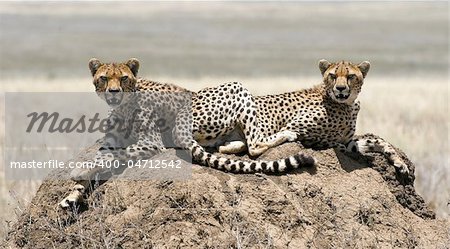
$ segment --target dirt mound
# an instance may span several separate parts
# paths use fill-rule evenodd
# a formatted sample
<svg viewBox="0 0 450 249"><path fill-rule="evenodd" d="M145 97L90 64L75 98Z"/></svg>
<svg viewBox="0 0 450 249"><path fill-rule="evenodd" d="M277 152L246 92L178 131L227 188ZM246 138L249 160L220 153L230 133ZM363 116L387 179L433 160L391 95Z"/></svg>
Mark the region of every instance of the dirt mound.
<svg viewBox="0 0 450 249"><path fill-rule="evenodd" d="M41 186L31 204L8 235L5 246L15 248L228 248L406 248L447 248L450 243L450 220L434 220L434 213L426 207L421 197L417 195L413 187L414 166L408 160L411 176L401 176L379 155L357 160L332 150L317 151L307 150L294 143L289 143L270 150L264 154L263 159L278 159L304 151L316 157L318 163L315 168L301 169L285 175L237 175L195 165L189 165L192 169L192 176L189 181L125 180L116 179L108 181L98 187L87 199L88 209L75 214L62 212L55 207L72 185L71 181L47 180ZM81 155L88 157L96 150L94 146ZM61 171L53 174L68 174Z"/></svg>

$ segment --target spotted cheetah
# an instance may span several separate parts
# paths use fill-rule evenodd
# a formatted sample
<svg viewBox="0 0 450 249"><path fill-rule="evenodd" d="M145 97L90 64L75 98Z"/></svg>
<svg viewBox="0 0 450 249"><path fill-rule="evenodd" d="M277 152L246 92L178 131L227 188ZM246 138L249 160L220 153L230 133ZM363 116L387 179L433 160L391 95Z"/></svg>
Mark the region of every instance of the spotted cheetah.
<svg viewBox="0 0 450 249"><path fill-rule="evenodd" d="M270 161L240 161L217 156L206 151L196 140L205 145L211 145L212 139L221 140L230 133L239 130L248 138L244 141L249 145L251 154L261 154L256 145L257 141L262 141L257 130L256 107L252 96L241 84L236 82L224 84L214 88L207 88L195 93L175 85L151 81L137 77L139 66L139 61L133 58L124 63L103 63L94 58L89 61L89 67L92 74L96 93L112 108L108 118L107 131L104 138L103 144L93 160L94 164L117 160L131 160L148 159L164 150L169 142L173 142L172 146L188 150L195 161L203 165L222 170L237 173L251 173L258 172L273 173L280 172L303 166L314 166L314 157L301 153L285 159ZM105 173L105 168L100 166L92 168L77 168L71 171L71 178L77 182L70 194L59 203L61 207L68 208L82 200L90 181L98 175ZM223 146L221 150L228 150L227 146Z"/></svg>
<svg viewBox="0 0 450 249"><path fill-rule="evenodd" d="M391 163L403 173L408 173L408 168L392 146L382 139L365 136L355 136L357 116L361 106L357 99L366 76L370 68L370 63L365 61L357 65L350 62L343 61L335 63L331 63L325 60L319 60L319 68L323 78L323 83L308 89L274 95L258 96L248 99L253 101L245 104L257 107L250 112L249 118L258 119L255 123L259 127L253 127L253 131L259 134L248 133L234 136L234 141L229 142L229 146L220 150L225 153L235 153L247 150L248 137L255 137L258 142L253 143L248 149L256 153L249 153L255 155L262 153L269 148L276 146L287 141L300 141L304 146L316 149L337 148L345 152L354 152L362 154L369 152L376 152L384 154ZM218 119L217 115L211 115L210 111L207 116L214 120ZM246 110L240 110L242 115Z"/></svg>

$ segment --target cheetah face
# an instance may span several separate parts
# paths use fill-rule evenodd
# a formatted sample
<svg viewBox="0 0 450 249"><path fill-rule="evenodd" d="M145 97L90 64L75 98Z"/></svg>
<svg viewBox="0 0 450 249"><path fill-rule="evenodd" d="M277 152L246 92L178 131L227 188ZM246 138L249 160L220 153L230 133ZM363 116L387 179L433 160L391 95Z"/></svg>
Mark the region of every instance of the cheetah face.
<svg viewBox="0 0 450 249"><path fill-rule="evenodd" d="M361 89L364 80L370 68L370 64L367 60L357 65L355 65L350 62L343 61L336 63L331 63L325 60L319 60L319 67L323 76L323 81L325 85L326 92L331 99L339 103L343 103L351 105L356 99Z"/></svg>
<svg viewBox="0 0 450 249"><path fill-rule="evenodd" d="M114 108L129 101L132 97L130 92L135 92L136 86L136 78L139 67L139 61L133 58L124 63L103 63L93 57L89 62L89 68L93 77L93 82L98 96L107 102L110 107Z"/></svg>

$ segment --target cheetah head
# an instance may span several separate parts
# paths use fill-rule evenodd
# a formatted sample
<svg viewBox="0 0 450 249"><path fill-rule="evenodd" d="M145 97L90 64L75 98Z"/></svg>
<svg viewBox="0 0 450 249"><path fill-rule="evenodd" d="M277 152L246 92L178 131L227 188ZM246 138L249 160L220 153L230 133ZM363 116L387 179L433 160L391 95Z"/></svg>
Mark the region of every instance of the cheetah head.
<svg viewBox="0 0 450 249"><path fill-rule="evenodd" d="M370 64L367 60L357 65L355 65L350 62L343 61L336 63L331 63L326 60L319 60L319 68L321 72L323 77L323 81L325 85L326 92L331 99L339 103L343 103L351 105L356 99L361 90L362 85L365 78L370 68Z"/></svg>
<svg viewBox="0 0 450 249"><path fill-rule="evenodd" d="M139 62L137 59L133 58L124 63L103 63L93 57L89 62L89 68L93 77L93 82L97 94L103 99L113 108L118 106L123 103L126 103L132 97L130 92L135 92L136 90L137 73L139 68Z"/></svg>

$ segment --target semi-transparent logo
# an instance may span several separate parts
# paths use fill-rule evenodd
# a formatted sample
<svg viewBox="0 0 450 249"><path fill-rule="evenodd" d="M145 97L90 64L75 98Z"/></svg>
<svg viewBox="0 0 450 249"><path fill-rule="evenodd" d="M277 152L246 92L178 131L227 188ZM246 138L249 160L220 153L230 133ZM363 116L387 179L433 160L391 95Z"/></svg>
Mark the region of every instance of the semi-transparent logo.
<svg viewBox="0 0 450 249"><path fill-rule="evenodd" d="M100 98L96 93L5 93L5 133L4 166L7 179L23 179L66 178L83 177L100 179L113 177L135 179L185 178L190 176L190 154L188 141L192 141L191 93L115 93L111 95L101 94Z"/></svg>

